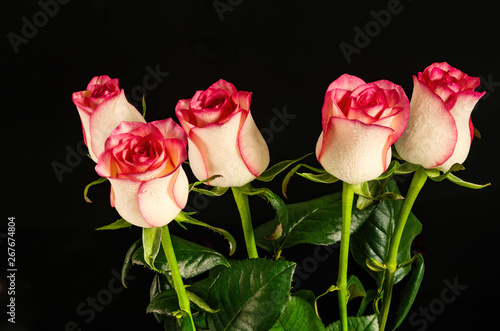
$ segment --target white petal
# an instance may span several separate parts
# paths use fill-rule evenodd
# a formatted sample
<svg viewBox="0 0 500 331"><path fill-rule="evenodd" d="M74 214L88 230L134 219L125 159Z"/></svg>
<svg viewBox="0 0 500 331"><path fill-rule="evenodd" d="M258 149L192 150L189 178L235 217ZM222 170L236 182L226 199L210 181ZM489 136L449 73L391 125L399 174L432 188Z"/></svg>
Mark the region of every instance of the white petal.
<svg viewBox="0 0 500 331"><path fill-rule="evenodd" d="M443 101L426 86L418 80L414 78L414 88L410 105L410 115L407 127L398 141L395 142L395 146L398 153L402 158L412 163L421 165L427 169L436 167L446 161L452 154L456 144L457 138L457 132L455 122L449 111L446 108Z"/></svg>
<svg viewBox="0 0 500 331"><path fill-rule="evenodd" d="M148 228L152 226L145 221L140 211L138 201L138 194L139 188L142 183L127 179L108 178L113 188L115 208L122 217L128 222L137 226Z"/></svg>
<svg viewBox="0 0 500 331"><path fill-rule="evenodd" d="M248 169L239 152L237 141L242 113L241 112L232 116L230 120L221 125L211 125L200 128L195 128L191 129L188 146L189 152L189 162L194 174L199 180L203 180L215 175L219 175L223 176L210 182L210 185L223 187L240 186L244 185L256 178ZM193 143L197 146L196 150L192 147Z"/></svg>
<svg viewBox="0 0 500 331"><path fill-rule="evenodd" d="M316 154L319 155L318 160L327 172L347 183L352 184L357 184L374 179L385 171L391 156L391 150L385 146L393 130L389 128L375 125L367 125L361 122L339 118L331 118L328 127L328 131L325 136L324 132L320 135L316 148Z"/></svg>
<svg viewBox="0 0 500 331"><path fill-rule="evenodd" d="M189 189L189 185L187 177L183 169L179 166L178 170L171 175L166 177L154 179L143 183L140 188L138 194L138 200L140 212L147 223L156 227L161 227L167 224L173 220L185 205L187 201Z"/></svg>
<svg viewBox="0 0 500 331"><path fill-rule="evenodd" d="M242 126L238 140L240 153L244 162L251 173L257 178L267 167L270 161L270 157L268 147L265 141L257 127L250 112L249 112L244 124Z"/></svg>
<svg viewBox="0 0 500 331"><path fill-rule="evenodd" d="M450 111L450 113L453 117L455 121L458 137L455 148L451 157L445 162L436 168L442 171L448 171L454 163L458 163L462 164L467 158L471 144L471 137L469 123L471 113L478 99L465 95L458 94L456 103Z"/></svg>
<svg viewBox="0 0 500 331"><path fill-rule="evenodd" d="M94 112L90 118L90 130L92 154L98 159L99 155L105 150L104 145L106 140L114 129L123 121L134 122L139 122L146 123L143 117L134 106L127 101L123 90L118 98L111 100L100 105Z"/></svg>

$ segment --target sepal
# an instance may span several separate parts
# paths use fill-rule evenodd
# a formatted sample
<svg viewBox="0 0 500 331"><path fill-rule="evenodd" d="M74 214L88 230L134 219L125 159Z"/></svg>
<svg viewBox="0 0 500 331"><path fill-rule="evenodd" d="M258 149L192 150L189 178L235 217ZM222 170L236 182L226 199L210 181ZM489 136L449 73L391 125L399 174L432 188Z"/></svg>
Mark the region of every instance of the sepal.
<svg viewBox="0 0 500 331"><path fill-rule="evenodd" d="M363 210L371 204L376 200L400 200L405 198L398 193L385 191L383 190L391 179L390 174L388 178L377 179L359 184L353 185L353 189L356 194L359 195L356 206L358 209Z"/></svg>
<svg viewBox="0 0 500 331"><path fill-rule="evenodd" d="M289 182L292 176L296 174L314 182L329 184L333 183L338 181L339 179L332 175L322 168L318 168L310 166L304 163L300 163L293 167L286 175L283 180L282 185L282 194L287 197L286 193ZM317 173L316 174L308 173L299 173L298 171L300 167L304 167Z"/></svg>
<svg viewBox="0 0 500 331"><path fill-rule="evenodd" d="M277 239L282 236L277 237L275 236L279 233L275 231L280 225L286 229L290 226L288 221L289 215L287 207L283 200L276 194L268 188L255 188L248 184L244 186L239 188L238 188L242 193L247 195L252 196L256 195L264 199L270 203L276 213L276 217L274 221L274 230L265 235L265 237L273 236Z"/></svg>
<svg viewBox="0 0 500 331"><path fill-rule="evenodd" d="M299 158L292 160L288 160L282 161L274 165L263 172L260 176L256 178L257 180L265 182L269 182L275 178L278 174L285 170L291 165L313 154L314 153L309 153Z"/></svg>
<svg viewBox="0 0 500 331"><path fill-rule="evenodd" d="M228 187L219 187L215 186L210 190L197 188L196 186L206 183L218 178L223 177L220 175L214 175L204 180L198 181L193 183L189 185L189 189L191 192L191 190L201 194L214 197L215 196L220 196L224 194L228 189Z"/></svg>
<svg viewBox="0 0 500 331"><path fill-rule="evenodd" d="M318 299L322 297L331 292L334 292L338 290L340 294L340 289L339 287L335 285L331 285L325 292L317 296L314 302L314 305L315 311L318 317L319 317L319 313L317 305Z"/></svg>
<svg viewBox="0 0 500 331"><path fill-rule="evenodd" d="M143 240L139 239L131 245L126 254L122 268L121 273L121 281L125 289L126 287L127 289L126 283L125 281L128 273L133 264L133 256L137 249L141 247L142 245L142 241Z"/></svg>
<svg viewBox="0 0 500 331"><path fill-rule="evenodd" d="M427 177L436 182L439 182L446 179L453 183L467 188L474 189L481 189L491 185L491 182L486 184L478 184L467 182L459 178L451 173L454 172L464 170L465 168L462 164L456 163L447 171L441 174L440 170L434 169L426 169Z"/></svg>
<svg viewBox="0 0 500 331"><path fill-rule="evenodd" d="M146 111L146 106L145 95L143 95L142 102L142 115L145 119Z"/></svg>
<svg viewBox="0 0 500 331"><path fill-rule="evenodd" d="M133 225L122 218L112 223L95 229L96 230L113 230L131 227Z"/></svg>
<svg viewBox="0 0 500 331"><path fill-rule="evenodd" d="M84 188L84 192L83 193L85 201L89 203L93 203L92 202L88 197L88 191L90 187L104 182L108 180L107 178L103 177L100 178L94 181L89 184Z"/></svg>
<svg viewBox="0 0 500 331"><path fill-rule="evenodd" d="M236 242L233 236L227 231L221 228L215 227L203 222L196 219L190 216L190 213L186 213L182 211L173 219L178 222L182 227L184 223L195 225L202 226L222 235L228 242L229 246L229 256L233 255L236 249Z"/></svg>
<svg viewBox="0 0 500 331"><path fill-rule="evenodd" d="M387 269L386 265L380 262L376 259L372 257L370 257L366 259L366 266L371 270L375 272L383 272Z"/></svg>

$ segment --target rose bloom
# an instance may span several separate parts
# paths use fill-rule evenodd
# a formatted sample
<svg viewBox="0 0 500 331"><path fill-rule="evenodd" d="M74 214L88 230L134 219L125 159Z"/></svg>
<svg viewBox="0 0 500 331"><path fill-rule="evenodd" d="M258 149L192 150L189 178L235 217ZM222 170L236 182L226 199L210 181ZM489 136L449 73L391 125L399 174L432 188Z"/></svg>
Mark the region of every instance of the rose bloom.
<svg viewBox="0 0 500 331"><path fill-rule="evenodd" d="M124 91L119 89L118 79L112 79L108 76L95 76L88 85L86 90L73 93L72 98L73 102L76 106L81 119L84 137L84 141L88 148L91 158L96 162L100 154L104 149L104 143L109 135L121 121L133 121L145 123L145 120L135 107L128 102L125 96Z"/></svg>
<svg viewBox="0 0 500 331"><path fill-rule="evenodd" d="M169 223L184 208L188 197L189 185L187 177L181 166L187 157L186 148L186 135L182 128L171 119L166 119L145 124L141 122L122 122L111 134L105 143L105 150L100 156L96 166L96 171L100 176L108 178L111 184L111 204L126 221L141 227L161 227Z"/></svg>
<svg viewBox="0 0 500 331"><path fill-rule="evenodd" d="M407 129L395 144L398 154L404 159L412 163L421 165L426 169L435 168L442 171L448 171L454 163L463 163L468 155L473 136L474 130L470 116L475 105L485 92L480 93L473 90L481 83L478 77L471 77L444 62L432 64L417 76L413 76L414 86L411 102L411 111Z"/></svg>
<svg viewBox="0 0 500 331"><path fill-rule="evenodd" d="M376 178L386 170L391 160L391 146L402 134L407 124L410 109L408 98L401 87L386 80L381 80L370 83L366 83L361 79L355 76L344 74L330 84L326 93L322 111L322 125L323 129L316 146L316 154L319 161L326 171L343 181L350 184L359 184Z"/></svg>
<svg viewBox="0 0 500 331"><path fill-rule="evenodd" d="M224 187L237 187L245 185L257 177L267 168L270 158L267 144L257 128L250 112L250 106L251 92L237 91L233 84L220 79L204 91L197 91L191 99L180 100L176 106L176 114L181 124L188 136L188 144L189 162L194 175L200 180L204 180L215 175L223 176L210 181L210 185Z"/></svg>

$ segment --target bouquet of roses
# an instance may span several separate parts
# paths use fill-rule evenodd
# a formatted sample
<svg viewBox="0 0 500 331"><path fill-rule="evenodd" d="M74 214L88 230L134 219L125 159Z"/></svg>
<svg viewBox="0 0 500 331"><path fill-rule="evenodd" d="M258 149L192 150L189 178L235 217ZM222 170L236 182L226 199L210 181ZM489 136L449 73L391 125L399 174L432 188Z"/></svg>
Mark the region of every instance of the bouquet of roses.
<svg viewBox="0 0 500 331"><path fill-rule="evenodd" d="M127 251L122 271L123 283L133 265L143 265L155 273L147 308L167 330L375 330L396 329L405 318L417 294L424 272L424 262L421 254L411 255L411 242L421 231L422 225L410 211L427 179L440 182L445 179L462 186L477 189L487 186L465 182L452 173L463 169L475 132L469 116L483 93L474 91L480 81L445 63L435 63L413 77L414 87L410 102L402 87L386 80L368 83L355 76L344 74L330 84L326 92L322 110L322 130L315 148L315 155L321 166L312 166L304 162L313 153L269 166L270 157L268 148L250 112L251 93L237 90L233 84L221 79L205 90L196 91L192 98L179 100L175 109L179 125L172 118L150 122L145 121L145 101L142 114L128 102L116 79L104 75L93 78L85 91L73 93L73 100L81 119L85 144L101 178L88 185L84 191L86 200L90 186L107 181L111 184L110 201L122 219L99 229L118 229L134 225L143 228L142 236ZM203 226L223 236L228 241L230 257L237 247L234 237L216 224L207 224L185 209L189 194L221 196L230 189L239 211L248 259L234 260L218 251L170 234L170 224ZM316 296L312 291L304 289L293 291L291 284L297 264L281 253L288 248L300 244L327 246L340 243L338 277L324 286L324 293ZM275 180L282 172L283 197L292 176L297 175L322 185L342 180L342 191L299 203L288 204L276 193L265 187L265 183ZM254 196L262 197L274 208L275 219L253 225L249 203ZM377 288L366 290L357 276L348 274L349 255L376 280ZM394 176L413 174L413 179L405 195L399 192ZM318 311L336 309L341 319L325 326ZM338 296L338 307L322 309L320 297L332 292ZM408 275L399 302L391 303L393 286ZM191 183L184 169L188 165L196 180Z"/></svg>

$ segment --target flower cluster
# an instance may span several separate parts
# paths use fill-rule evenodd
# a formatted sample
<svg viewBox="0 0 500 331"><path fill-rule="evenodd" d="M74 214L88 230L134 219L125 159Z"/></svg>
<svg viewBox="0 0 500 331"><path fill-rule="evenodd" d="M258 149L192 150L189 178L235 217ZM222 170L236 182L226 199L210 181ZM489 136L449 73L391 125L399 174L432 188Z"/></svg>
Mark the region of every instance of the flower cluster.
<svg viewBox="0 0 500 331"><path fill-rule="evenodd" d="M205 90L197 91L192 98L179 100L175 109L180 125L169 119L147 123L137 109L126 100L124 91L119 89L118 80L105 76L92 78L85 91L73 93L73 100L81 117L84 139L92 159L97 162L96 172L111 181L111 203L125 220L140 227L161 227L169 223L184 207L188 198L189 184L181 163L187 160L196 179L218 187L240 187L259 177L268 166L270 158L268 148L253 119L250 109L251 93L237 90L233 84L221 79ZM326 92L322 112L322 131L316 146L316 158L328 173L349 184L359 184L376 178L387 170L392 157L392 144L403 159L428 169L434 168L446 172L456 163L464 162L468 154L474 131L470 115L476 103L484 93L474 92L480 79L471 77L445 63L435 63L413 77L414 89L410 103L402 87L386 80L367 83L355 76L344 74L330 84Z"/></svg>

